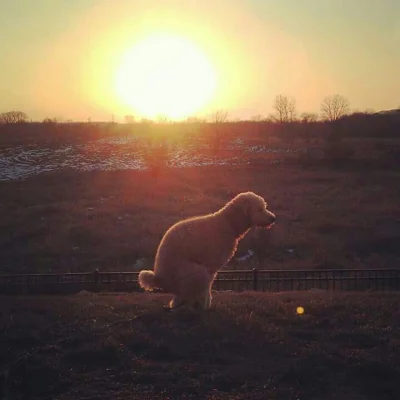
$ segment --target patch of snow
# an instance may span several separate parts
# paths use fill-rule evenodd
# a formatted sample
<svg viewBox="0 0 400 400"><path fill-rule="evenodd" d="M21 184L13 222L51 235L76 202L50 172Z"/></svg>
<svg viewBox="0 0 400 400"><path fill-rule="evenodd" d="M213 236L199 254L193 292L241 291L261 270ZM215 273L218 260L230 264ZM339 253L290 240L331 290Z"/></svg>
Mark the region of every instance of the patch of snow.
<svg viewBox="0 0 400 400"><path fill-rule="evenodd" d="M11 147L0 150L0 181L23 180L30 176L67 169L78 171L85 171L104 170L108 171L119 170L143 170L148 168L141 152L132 147L124 146L139 141L137 137L131 135L120 137L110 137L92 141L85 144L69 145L55 149L41 147L36 145ZM200 147L206 149L207 145L194 143L184 148L177 148L168 152L168 166L174 168L197 167L214 165L216 166L249 164L248 160L241 160L237 157L218 158L199 153ZM243 139L238 138L227 144L227 149L240 149L249 153L276 153L281 154L302 152L307 150L302 148L297 149L271 148L261 145L246 146ZM278 160L274 159L272 163L282 162L282 159Z"/></svg>

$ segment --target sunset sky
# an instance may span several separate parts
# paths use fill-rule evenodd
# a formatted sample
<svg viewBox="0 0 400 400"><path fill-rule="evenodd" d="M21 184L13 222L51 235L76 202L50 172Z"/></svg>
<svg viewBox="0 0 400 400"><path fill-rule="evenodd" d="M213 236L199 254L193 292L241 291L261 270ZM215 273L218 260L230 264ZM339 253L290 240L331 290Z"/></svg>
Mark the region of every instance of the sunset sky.
<svg viewBox="0 0 400 400"><path fill-rule="evenodd" d="M119 121L126 114L149 117L164 113L175 119L193 115L207 115L214 110L222 108L229 110L229 117L248 117L260 114L266 116L272 112L273 99L278 93L296 98L298 112L319 112L321 100L326 96L337 93L348 97L352 109L391 109L400 107L400 0L167 0L0 0L0 112L15 110L25 111L33 120L51 117L79 120L110 120L112 114Z"/></svg>

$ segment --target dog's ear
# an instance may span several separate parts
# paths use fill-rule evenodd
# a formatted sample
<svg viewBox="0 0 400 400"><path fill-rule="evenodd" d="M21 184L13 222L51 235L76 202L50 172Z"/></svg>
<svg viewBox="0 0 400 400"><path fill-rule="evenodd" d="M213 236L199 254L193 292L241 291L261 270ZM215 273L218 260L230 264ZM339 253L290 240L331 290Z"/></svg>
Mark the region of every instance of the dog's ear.
<svg viewBox="0 0 400 400"><path fill-rule="evenodd" d="M251 208L252 204L251 199L249 199L247 195L249 193L240 193L232 202L232 208L236 210L236 214L239 215L247 221L251 219Z"/></svg>

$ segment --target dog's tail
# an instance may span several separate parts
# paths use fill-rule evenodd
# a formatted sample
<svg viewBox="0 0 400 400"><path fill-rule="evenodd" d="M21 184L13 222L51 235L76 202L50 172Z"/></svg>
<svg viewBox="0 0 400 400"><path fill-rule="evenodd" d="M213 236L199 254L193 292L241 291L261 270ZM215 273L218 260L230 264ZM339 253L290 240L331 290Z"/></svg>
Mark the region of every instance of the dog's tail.
<svg viewBox="0 0 400 400"><path fill-rule="evenodd" d="M156 275L155 275L153 271L149 270L142 270L139 274L138 280L139 286L145 290L150 291L154 289L155 288L159 288Z"/></svg>

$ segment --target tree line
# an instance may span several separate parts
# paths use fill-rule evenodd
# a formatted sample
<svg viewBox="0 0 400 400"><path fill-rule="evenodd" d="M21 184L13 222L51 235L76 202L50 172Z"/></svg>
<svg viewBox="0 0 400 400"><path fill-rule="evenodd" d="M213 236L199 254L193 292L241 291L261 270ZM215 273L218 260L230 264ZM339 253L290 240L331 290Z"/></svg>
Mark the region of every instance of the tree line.
<svg viewBox="0 0 400 400"><path fill-rule="evenodd" d="M335 122L351 114L350 111L350 104L347 98L338 94L324 97L320 107L320 113L308 112L304 112L298 115L296 105L296 100L285 95L277 95L273 102L273 108L274 112L267 117L260 115L252 117L251 120L256 122L267 121L282 124L286 124L295 122L312 123L319 121ZM229 122L237 122L241 119L230 121L228 114L228 110L220 109L215 111L207 118L189 117L183 122L192 123L204 123L208 122L218 124ZM19 111L9 111L0 114L0 124L7 124L24 123L29 122L28 116L25 112ZM124 115L124 121L127 125L139 122L144 123L152 123L157 122L162 124L172 122L165 115L161 115L153 120L145 118L140 119L136 119L134 115ZM62 121L56 118L45 118L42 122L48 124L56 124ZM68 124L72 120L66 120ZM92 119L88 118L89 124ZM114 116L111 121L114 122Z"/></svg>
<svg viewBox="0 0 400 400"><path fill-rule="evenodd" d="M0 123L6 124L17 123L23 123L28 122L28 115L25 113L21 111L8 111L10 112L1 113L0 116Z"/></svg>
<svg viewBox="0 0 400 400"><path fill-rule="evenodd" d="M320 118L317 113L301 113L300 118L297 118L296 105L295 100L287 96L279 95L275 98L273 106L275 113L271 117L276 121L282 123L287 123L294 122L299 120L306 123L315 122ZM336 94L325 98L324 99L321 104L321 112L320 116L322 120L333 122L338 120L348 114L350 110L349 101L344 96Z"/></svg>
<svg viewBox="0 0 400 400"><path fill-rule="evenodd" d="M289 123L299 121L305 123L317 122L318 120L334 122L338 120L344 116L349 114L350 110L350 105L348 99L341 95L337 94L325 97L321 104L321 114L306 112L302 113L298 119L295 99L284 95L277 95L274 100L273 105L274 112L267 119L260 115L255 116L251 118L254 122L267 121L282 123ZM194 117L188 117L185 122L194 123L202 123L209 122L218 124L223 123L228 121L228 111L223 109L213 111L208 120ZM129 124L136 122L134 115L125 115L124 121ZM159 116L156 120L161 123L168 123L168 118L164 116ZM142 120L142 122L147 120Z"/></svg>

